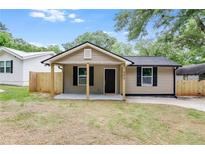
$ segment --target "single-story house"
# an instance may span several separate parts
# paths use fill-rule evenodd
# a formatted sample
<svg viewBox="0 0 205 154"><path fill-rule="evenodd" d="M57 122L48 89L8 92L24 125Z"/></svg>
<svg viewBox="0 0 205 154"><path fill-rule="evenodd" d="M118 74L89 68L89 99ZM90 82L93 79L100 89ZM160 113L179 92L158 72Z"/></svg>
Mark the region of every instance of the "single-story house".
<svg viewBox="0 0 205 154"><path fill-rule="evenodd" d="M112 96L117 95L123 96L124 100L126 95L132 96L137 95L170 95L175 96L175 71L180 65L175 62L168 59L164 57L128 56L121 56L115 53L109 51L96 45L89 42L85 42L68 50L46 59L41 62L45 64L51 65L51 94L54 95L54 66L58 65L62 66L63 70L63 94L84 94L89 99L90 95L97 94L101 95L112 94Z"/></svg>
<svg viewBox="0 0 205 154"><path fill-rule="evenodd" d="M177 79L190 80L205 80L205 63L201 63L203 64L196 64L184 66L180 68L176 71L177 77Z"/></svg>
<svg viewBox="0 0 205 154"><path fill-rule="evenodd" d="M0 47L0 84L14 85L23 86L28 86L29 78L29 71L43 72L48 71L46 72L50 71L50 67L42 64L41 61L45 59L55 55L55 53L53 52L26 52L13 49L5 47Z"/></svg>

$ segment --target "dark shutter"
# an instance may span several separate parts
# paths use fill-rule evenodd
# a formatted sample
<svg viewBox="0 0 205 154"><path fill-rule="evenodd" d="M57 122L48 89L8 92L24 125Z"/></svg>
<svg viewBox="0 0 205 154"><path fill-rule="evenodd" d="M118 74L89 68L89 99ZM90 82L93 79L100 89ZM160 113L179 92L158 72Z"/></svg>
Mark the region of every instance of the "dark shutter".
<svg viewBox="0 0 205 154"><path fill-rule="evenodd" d="M11 72L9 73L13 73L13 60L11 60Z"/></svg>
<svg viewBox="0 0 205 154"><path fill-rule="evenodd" d="M73 86L77 86L78 73L77 69L79 68L77 66L73 66Z"/></svg>
<svg viewBox="0 0 205 154"><path fill-rule="evenodd" d="M141 67L137 67L137 86L141 86Z"/></svg>
<svg viewBox="0 0 205 154"><path fill-rule="evenodd" d="M89 75L90 76L89 81L90 86L94 86L94 67L92 66L90 66L90 70Z"/></svg>
<svg viewBox="0 0 205 154"><path fill-rule="evenodd" d="M158 78L157 76L158 72L157 74L158 70L157 72L157 67L153 67L153 86L157 86L157 78Z"/></svg>

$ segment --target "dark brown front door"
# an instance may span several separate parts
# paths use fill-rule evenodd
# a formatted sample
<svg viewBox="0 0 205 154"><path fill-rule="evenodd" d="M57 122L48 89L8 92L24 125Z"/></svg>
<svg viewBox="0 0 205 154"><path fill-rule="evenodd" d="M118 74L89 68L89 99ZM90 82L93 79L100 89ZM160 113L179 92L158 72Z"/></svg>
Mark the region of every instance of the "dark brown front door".
<svg viewBox="0 0 205 154"><path fill-rule="evenodd" d="M115 93L115 69L105 69L105 93Z"/></svg>

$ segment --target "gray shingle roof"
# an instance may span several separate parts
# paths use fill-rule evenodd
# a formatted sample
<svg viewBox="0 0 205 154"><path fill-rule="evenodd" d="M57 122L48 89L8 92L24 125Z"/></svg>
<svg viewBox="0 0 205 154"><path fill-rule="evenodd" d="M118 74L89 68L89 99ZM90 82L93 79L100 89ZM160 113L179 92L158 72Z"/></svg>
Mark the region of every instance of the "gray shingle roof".
<svg viewBox="0 0 205 154"><path fill-rule="evenodd" d="M167 57L157 56L123 56L126 58L132 61L133 62L135 63L132 65L145 66L182 66L173 61L166 58Z"/></svg>
<svg viewBox="0 0 205 154"><path fill-rule="evenodd" d="M205 73L205 63L201 64L188 65L181 68L177 69L176 74L179 75L200 75Z"/></svg>

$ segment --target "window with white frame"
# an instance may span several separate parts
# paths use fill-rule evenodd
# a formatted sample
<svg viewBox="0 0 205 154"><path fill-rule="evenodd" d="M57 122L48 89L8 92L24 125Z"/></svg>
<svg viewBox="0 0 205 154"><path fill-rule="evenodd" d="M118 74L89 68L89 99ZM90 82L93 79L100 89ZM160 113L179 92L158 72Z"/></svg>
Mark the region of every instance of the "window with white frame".
<svg viewBox="0 0 205 154"><path fill-rule="evenodd" d="M4 73L5 71L5 66L4 63L5 65L4 61L0 61L0 73Z"/></svg>
<svg viewBox="0 0 205 154"><path fill-rule="evenodd" d="M12 70L11 65L11 61L7 61L5 62L6 64L6 73L11 73L11 68Z"/></svg>
<svg viewBox="0 0 205 154"><path fill-rule="evenodd" d="M0 73L11 73L12 71L12 64L11 63L13 62L9 61L0 61Z"/></svg>
<svg viewBox="0 0 205 154"><path fill-rule="evenodd" d="M151 67L142 67L142 85L145 86L152 86L153 80L153 68Z"/></svg>
<svg viewBox="0 0 205 154"><path fill-rule="evenodd" d="M86 85L86 68L84 67L78 67L78 85Z"/></svg>

